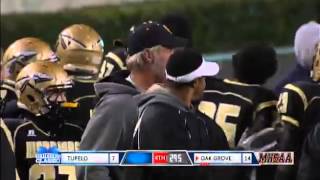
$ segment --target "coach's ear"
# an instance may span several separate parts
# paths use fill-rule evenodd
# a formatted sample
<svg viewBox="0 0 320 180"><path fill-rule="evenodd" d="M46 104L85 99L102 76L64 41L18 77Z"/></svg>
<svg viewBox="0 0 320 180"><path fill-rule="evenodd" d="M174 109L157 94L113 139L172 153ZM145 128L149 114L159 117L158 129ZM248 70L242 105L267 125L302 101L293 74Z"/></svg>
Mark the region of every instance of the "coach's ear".
<svg viewBox="0 0 320 180"><path fill-rule="evenodd" d="M154 56L150 49L146 48L148 49L144 49L142 52L142 54L144 61L150 64L154 62Z"/></svg>

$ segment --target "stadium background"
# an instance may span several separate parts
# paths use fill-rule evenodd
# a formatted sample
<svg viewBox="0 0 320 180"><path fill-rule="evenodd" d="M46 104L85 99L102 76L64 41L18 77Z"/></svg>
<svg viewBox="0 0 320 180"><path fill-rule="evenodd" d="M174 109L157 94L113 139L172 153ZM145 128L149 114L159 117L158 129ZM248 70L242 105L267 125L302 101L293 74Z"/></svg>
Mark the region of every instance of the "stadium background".
<svg viewBox="0 0 320 180"><path fill-rule="evenodd" d="M265 41L270 42L277 48L279 61L279 66L277 74L273 78L266 86L273 88L276 82L288 71L293 67L294 63L293 51L292 46L294 37L294 33L300 25L311 20L320 20L320 0L157 0L94 0L90 1L78 0L65 1L61 0L52 1L46 0L1 0L1 47L4 49L15 40L25 36L34 36L39 37L48 42L54 46L58 33L64 28L71 24L78 23L88 24L96 29L104 39L106 51L112 47L112 40L116 38L124 38L132 25L147 20L157 20L162 16L168 13L178 13L183 15L189 20L193 34L193 45L207 55L207 59L218 61L222 65L222 70L219 76L224 77L229 76L232 72L230 61L232 53L247 43L255 41Z"/></svg>

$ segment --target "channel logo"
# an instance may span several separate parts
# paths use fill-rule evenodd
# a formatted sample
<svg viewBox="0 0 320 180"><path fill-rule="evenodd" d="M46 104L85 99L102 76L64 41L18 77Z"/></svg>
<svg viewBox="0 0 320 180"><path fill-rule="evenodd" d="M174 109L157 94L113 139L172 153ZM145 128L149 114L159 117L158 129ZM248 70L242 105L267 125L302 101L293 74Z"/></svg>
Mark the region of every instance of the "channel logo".
<svg viewBox="0 0 320 180"><path fill-rule="evenodd" d="M36 163L41 164L59 164L61 161L61 157L59 149L56 146L48 148L42 146L38 148L36 156Z"/></svg>

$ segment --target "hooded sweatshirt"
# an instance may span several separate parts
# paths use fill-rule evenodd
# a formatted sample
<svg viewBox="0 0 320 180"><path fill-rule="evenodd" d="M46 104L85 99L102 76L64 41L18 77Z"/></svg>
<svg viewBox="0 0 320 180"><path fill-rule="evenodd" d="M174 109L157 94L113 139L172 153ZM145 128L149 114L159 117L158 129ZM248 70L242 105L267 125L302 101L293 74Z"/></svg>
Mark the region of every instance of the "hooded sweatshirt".
<svg viewBox="0 0 320 180"><path fill-rule="evenodd" d="M80 147L81 150L125 150L129 148L131 144L134 127L138 114L137 106L133 98L133 96L139 93L132 84L124 79L129 75L129 71L121 71L106 78L101 82L97 83L94 87L97 95L100 98L93 112L93 116L89 121L81 140ZM103 180L112 178L113 180L123 179L122 174L122 168L118 167L111 167L107 168L102 166L98 167L91 166L89 167L79 167L77 170L77 175L78 179L92 179L96 180L103 179Z"/></svg>
<svg viewBox="0 0 320 180"><path fill-rule="evenodd" d="M228 149L227 141L220 127L216 125L213 121L203 118L193 110L184 105L182 101L172 94L165 91L158 91L141 95L135 97L138 103L139 109L139 119L135 128L133 145L134 149L151 150L215 150ZM188 167L145 167L136 169L140 169L140 174L135 173L136 177L127 172L127 176L131 179L148 179L152 180L163 179L206 179L221 178L217 168L211 167L204 168ZM227 174L225 170L223 175Z"/></svg>
<svg viewBox="0 0 320 180"><path fill-rule="evenodd" d="M275 94L280 94L281 90L286 84L294 82L301 81L312 82L312 79L310 77L310 71L312 67L313 61L313 57L315 54L315 49L316 45L320 40L320 24L317 23L313 21L308 23L301 25L296 32L294 42L294 50L297 63L294 69L279 82L275 89Z"/></svg>
<svg viewBox="0 0 320 180"><path fill-rule="evenodd" d="M168 92L160 91L147 94L145 94L135 97L138 103L140 116L134 134L137 139L136 149L187 149L196 149L201 147L201 140L205 140L200 137L206 137L207 133L206 126L201 124L201 121L193 121L196 117L193 111L183 104L183 102L175 96ZM152 129L154 125L157 125L155 130L160 131L157 133ZM204 131L200 131L202 125L204 129ZM198 141L193 142L192 140L197 138ZM177 136L173 135L177 132ZM171 139L167 139L170 135ZM147 134L151 133L150 136Z"/></svg>

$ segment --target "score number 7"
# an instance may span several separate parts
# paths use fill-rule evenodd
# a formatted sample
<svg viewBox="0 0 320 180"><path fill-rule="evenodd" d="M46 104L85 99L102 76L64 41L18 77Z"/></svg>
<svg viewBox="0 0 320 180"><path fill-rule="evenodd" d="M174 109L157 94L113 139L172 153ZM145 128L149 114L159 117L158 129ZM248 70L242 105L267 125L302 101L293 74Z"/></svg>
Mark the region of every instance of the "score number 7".
<svg viewBox="0 0 320 180"><path fill-rule="evenodd" d="M224 103L219 103L218 106L215 103L207 101L201 101L200 105L199 106L199 111L205 114L216 121L218 125L222 128L227 138L230 147L235 147L235 141L234 143L236 131L236 123L226 121L228 117L238 117L240 113L241 107L237 105L228 104Z"/></svg>

